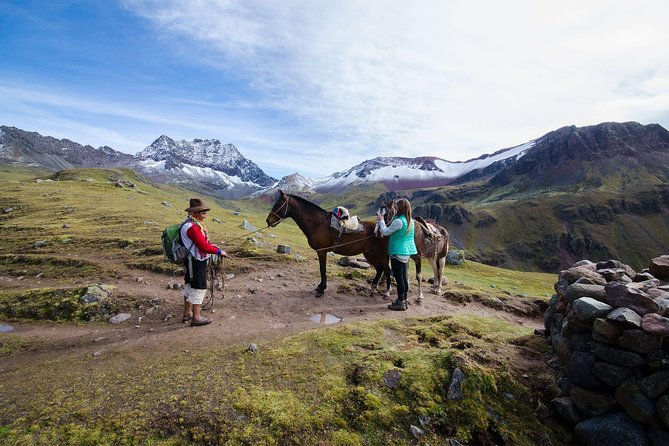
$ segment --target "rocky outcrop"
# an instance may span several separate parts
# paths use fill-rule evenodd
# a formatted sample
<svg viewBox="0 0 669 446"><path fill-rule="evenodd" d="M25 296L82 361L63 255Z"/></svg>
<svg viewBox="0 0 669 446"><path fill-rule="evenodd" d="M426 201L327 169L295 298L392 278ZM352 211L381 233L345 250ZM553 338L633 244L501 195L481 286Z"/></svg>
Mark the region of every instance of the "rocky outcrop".
<svg viewBox="0 0 669 446"><path fill-rule="evenodd" d="M544 316L546 332L556 356L551 362L564 376L564 394L552 401L553 409L574 426L576 438L585 445L596 445L606 438L606 444L659 444L656 439L669 438L669 255L651 259L649 268L640 273L616 260L597 263L581 261L561 272L555 285L556 294L552 297Z"/></svg>

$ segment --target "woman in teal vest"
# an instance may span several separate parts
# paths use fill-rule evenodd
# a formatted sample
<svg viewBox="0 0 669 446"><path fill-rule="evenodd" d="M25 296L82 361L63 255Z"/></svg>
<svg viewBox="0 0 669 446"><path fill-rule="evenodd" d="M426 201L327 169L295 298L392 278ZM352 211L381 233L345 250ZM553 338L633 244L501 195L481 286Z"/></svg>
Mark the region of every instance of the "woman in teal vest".
<svg viewBox="0 0 669 446"><path fill-rule="evenodd" d="M398 299L387 307L392 310L403 311L407 309L408 278L407 265L411 255L417 254L417 251L414 240L414 223L412 217L411 205L406 198L402 198L396 201L396 214L394 218L387 227L382 215L377 215L380 230L383 236L389 236L389 240L388 251L391 263L391 268L397 284Z"/></svg>

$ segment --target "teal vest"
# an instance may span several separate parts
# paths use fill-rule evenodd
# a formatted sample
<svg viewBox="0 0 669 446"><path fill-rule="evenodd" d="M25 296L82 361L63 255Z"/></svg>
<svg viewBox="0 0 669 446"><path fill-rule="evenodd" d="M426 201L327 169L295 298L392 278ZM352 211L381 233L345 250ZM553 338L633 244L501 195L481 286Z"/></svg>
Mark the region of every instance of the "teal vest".
<svg viewBox="0 0 669 446"><path fill-rule="evenodd" d="M413 224L407 234L407 230L408 224L405 216L402 215L396 218L402 221L402 228L392 233L389 237L389 242L388 251L389 255L410 255L417 254L417 251L414 240L414 230L415 224Z"/></svg>

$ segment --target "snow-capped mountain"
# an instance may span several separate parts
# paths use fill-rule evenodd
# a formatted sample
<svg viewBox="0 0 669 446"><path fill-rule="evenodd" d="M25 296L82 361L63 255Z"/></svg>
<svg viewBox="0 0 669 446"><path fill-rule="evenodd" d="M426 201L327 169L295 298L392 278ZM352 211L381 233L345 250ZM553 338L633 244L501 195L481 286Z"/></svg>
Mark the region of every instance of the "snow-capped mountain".
<svg viewBox="0 0 669 446"><path fill-rule="evenodd" d="M266 188L275 184L277 180L267 175L254 163L244 157L233 144L223 144L214 139L205 140L197 139L190 141L184 140L176 141L163 134L146 148L136 155L140 171L163 182L190 184L205 188L209 191L224 198L238 198L252 193L257 190Z"/></svg>
<svg viewBox="0 0 669 446"><path fill-rule="evenodd" d="M425 187L440 186L459 182L465 177L470 180L483 175L488 175L521 158L535 145L535 140L515 147L500 150L490 155L484 155L478 158L463 162L455 162L447 161L437 157L419 157L415 158L393 157L378 157L359 164L347 170L338 172L326 177L314 180L312 188L319 192L333 192L355 184L381 182L390 190L405 190Z"/></svg>

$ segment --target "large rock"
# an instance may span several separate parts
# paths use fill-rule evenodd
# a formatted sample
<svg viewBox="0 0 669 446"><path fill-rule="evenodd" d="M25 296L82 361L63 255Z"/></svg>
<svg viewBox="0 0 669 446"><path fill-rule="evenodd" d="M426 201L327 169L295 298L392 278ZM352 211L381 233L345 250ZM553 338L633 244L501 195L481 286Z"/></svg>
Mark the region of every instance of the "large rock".
<svg viewBox="0 0 669 446"><path fill-rule="evenodd" d="M589 416L594 416L609 412L616 408L618 404L615 398L609 393L594 392L574 385L571 390L570 397L575 407L583 413Z"/></svg>
<svg viewBox="0 0 669 446"><path fill-rule="evenodd" d="M576 351L572 353L571 357L566 370L566 374L567 376L573 384L589 389L600 390L605 390L609 388L606 384L593 374L592 368L595 362L595 356L590 353Z"/></svg>
<svg viewBox="0 0 669 446"><path fill-rule="evenodd" d="M659 336L665 336L669 335L669 318L660 315L655 313L650 313L643 316L641 326L643 330L651 334Z"/></svg>
<svg viewBox="0 0 669 446"><path fill-rule="evenodd" d="M621 307L625 307L633 310L640 315L644 315L650 313L656 313L660 310L660 306L649 296L644 292L635 288L631 288L619 282L611 282L606 285L607 303L617 308Z"/></svg>
<svg viewBox="0 0 669 446"><path fill-rule="evenodd" d="M631 369L620 365L611 364L607 362L597 361L592 366L592 374L610 386L616 387L635 374L635 369Z"/></svg>
<svg viewBox="0 0 669 446"><path fill-rule="evenodd" d="M606 302L606 293L604 285L598 285L578 283L573 283L567 288L565 296L568 303L572 303L576 300L582 297L590 297L602 302Z"/></svg>
<svg viewBox="0 0 669 446"><path fill-rule="evenodd" d="M662 255L662 256L651 259L649 267L649 273L653 275L654 277L665 281L669 280L669 255Z"/></svg>
<svg viewBox="0 0 669 446"><path fill-rule="evenodd" d="M581 322L586 322L591 324L598 318L603 318L613 310L613 307L607 303L601 302L591 297L581 297L580 299L576 299L572 305L568 318L570 322L574 318Z"/></svg>
<svg viewBox="0 0 669 446"><path fill-rule="evenodd" d="M646 397L654 399L661 395L669 389L669 371L665 370L666 371L660 371L647 376L637 381L639 388Z"/></svg>
<svg viewBox="0 0 669 446"><path fill-rule="evenodd" d="M615 394L615 398L631 417L638 421L648 424L654 424L655 406L652 400L646 397L642 392L634 378L630 378L617 388Z"/></svg>
<svg viewBox="0 0 669 446"><path fill-rule="evenodd" d="M559 275L560 279L565 279L570 285L576 281L581 278L587 278L592 281L592 283L600 285L606 285L606 279L599 274L597 272L586 266L580 266L578 267L573 267L566 270L561 271Z"/></svg>
<svg viewBox="0 0 669 446"><path fill-rule="evenodd" d="M626 283L632 282L632 278L627 275L625 269L619 268L611 268L607 269L598 269L597 272L605 278L607 282L616 281Z"/></svg>
<svg viewBox="0 0 669 446"><path fill-rule="evenodd" d="M595 358L614 364L630 367L638 367L645 364L645 360L641 355L621 349L617 348L600 345L594 352Z"/></svg>
<svg viewBox="0 0 669 446"><path fill-rule="evenodd" d="M623 411L619 411L598 416L592 418L581 422L576 425L574 432L576 439L585 446L648 446L649 444L643 425L633 419Z"/></svg>
<svg viewBox="0 0 669 446"><path fill-rule="evenodd" d="M597 318L593 324L592 336L595 341L616 345L618 343L618 339L623 332L623 328L620 323L618 323L602 318Z"/></svg>
<svg viewBox="0 0 669 446"><path fill-rule="evenodd" d="M634 311L625 307L621 307L614 310L607 315L607 319L625 324L625 325L637 327L637 328L641 327L642 317Z"/></svg>
<svg viewBox="0 0 669 446"><path fill-rule="evenodd" d="M636 271L628 265L614 259L612 259L604 262L599 262L596 264L596 268L598 271L602 269L623 269L629 278L633 278L637 275Z"/></svg>
<svg viewBox="0 0 669 446"><path fill-rule="evenodd" d="M446 258L446 262L451 265L460 265L464 263L465 259L464 251L461 251L449 250Z"/></svg>
<svg viewBox="0 0 669 446"><path fill-rule="evenodd" d="M654 351L662 349L662 338L638 329L630 329L623 332L618 341L620 347L626 348L626 349L641 353L650 353Z"/></svg>

